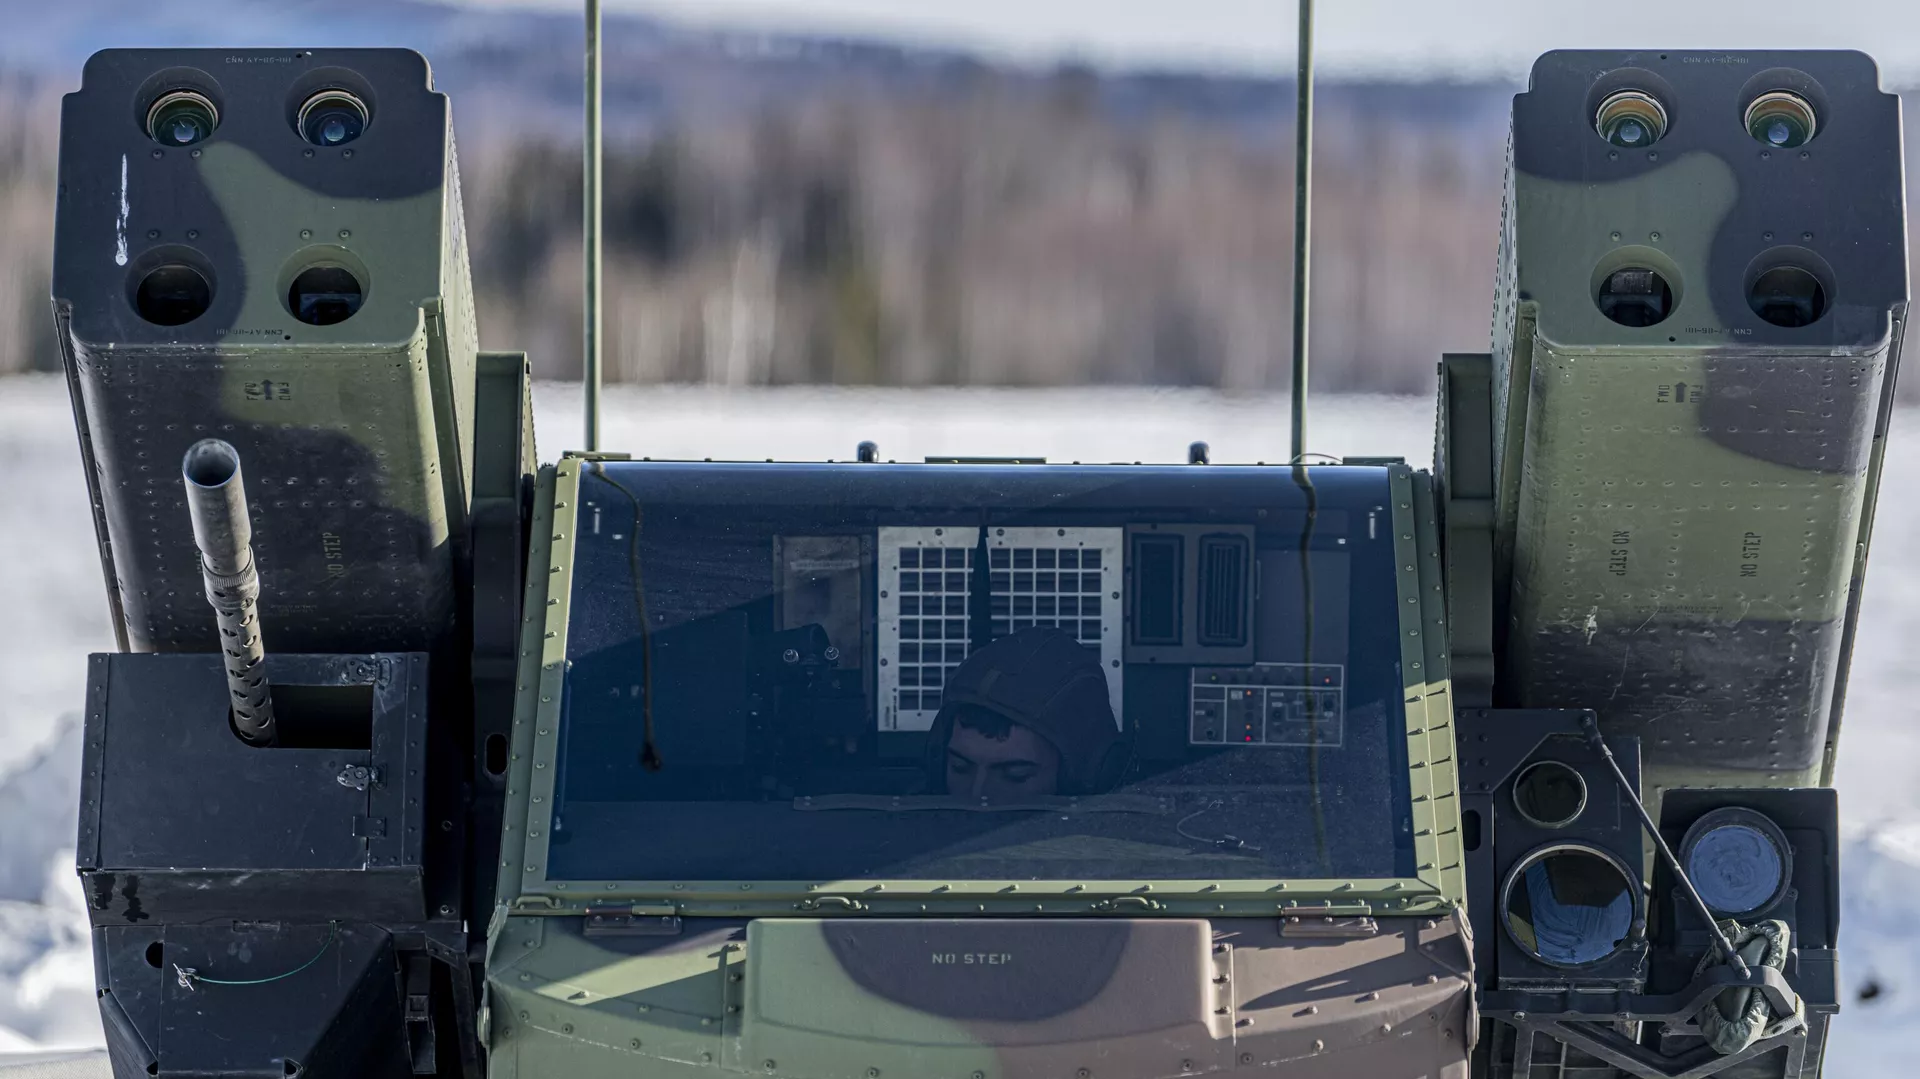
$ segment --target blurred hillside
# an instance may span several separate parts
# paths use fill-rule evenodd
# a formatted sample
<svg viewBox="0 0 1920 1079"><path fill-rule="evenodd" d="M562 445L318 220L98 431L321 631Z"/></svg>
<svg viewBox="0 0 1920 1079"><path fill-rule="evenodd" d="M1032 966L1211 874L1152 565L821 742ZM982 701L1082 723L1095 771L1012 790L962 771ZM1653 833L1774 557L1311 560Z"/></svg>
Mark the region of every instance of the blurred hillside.
<svg viewBox="0 0 1920 1079"><path fill-rule="evenodd" d="M1153 383L1251 389L1284 385L1289 342L1293 86L1282 80L995 66L964 55L860 42L697 32L630 17L608 20L606 205L608 374L617 380L751 383L1004 384ZM1427 392L1439 352L1486 348L1510 86L1338 82L1321 86L1317 127L1313 346L1316 389ZM311 23L314 5L207 1L231 12L241 40L413 44L434 59L437 85L453 96L484 345L528 350L540 378L578 374L580 261L579 27L569 15L459 11L411 1L322 6L349 19ZM46 302L58 102L92 47L128 40L174 45L164 12L105 41L82 0L33 16L55 48L37 58L0 44L0 178L0 371L58 367Z"/></svg>

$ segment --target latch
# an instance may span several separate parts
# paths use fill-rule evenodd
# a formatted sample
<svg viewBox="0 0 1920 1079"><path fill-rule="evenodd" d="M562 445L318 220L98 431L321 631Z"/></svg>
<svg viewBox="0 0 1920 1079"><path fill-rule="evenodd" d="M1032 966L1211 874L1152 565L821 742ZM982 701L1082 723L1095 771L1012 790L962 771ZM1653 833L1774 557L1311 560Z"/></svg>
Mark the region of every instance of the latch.
<svg viewBox="0 0 1920 1079"><path fill-rule="evenodd" d="M349 765L342 768L336 776L336 781L340 786L364 792L381 781L378 768L361 765Z"/></svg>
<svg viewBox="0 0 1920 1079"><path fill-rule="evenodd" d="M1134 895L1124 895L1096 902L1092 905L1094 910L1106 912L1138 911L1145 912L1162 910L1165 904L1144 896Z"/></svg>
<svg viewBox="0 0 1920 1079"><path fill-rule="evenodd" d="M1370 916L1345 917L1302 915L1290 915L1281 919L1280 935L1285 938L1309 939L1348 938L1364 938L1378 935L1379 927L1377 921Z"/></svg>
<svg viewBox="0 0 1920 1079"><path fill-rule="evenodd" d="M620 907L587 907L582 932L587 937L626 936L674 936L681 932L682 924L676 908L669 904L647 904L643 903Z"/></svg>

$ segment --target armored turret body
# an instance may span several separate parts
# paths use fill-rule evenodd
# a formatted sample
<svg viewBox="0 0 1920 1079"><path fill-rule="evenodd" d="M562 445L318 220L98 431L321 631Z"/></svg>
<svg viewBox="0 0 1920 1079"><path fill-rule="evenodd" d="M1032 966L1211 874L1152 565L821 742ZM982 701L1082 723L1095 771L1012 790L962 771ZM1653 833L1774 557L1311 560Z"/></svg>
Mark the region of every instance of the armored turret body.
<svg viewBox="0 0 1920 1079"><path fill-rule="evenodd" d="M1595 707L1606 727L1642 737L1652 794L1671 785L1816 785L1830 780L1838 713L1908 292L1899 101L1879 90L1873 62L1858 53L1639 53L1610 57L1571 51L1544 56L1515 104L1493 358L1501 569L1512 573L1504 625L1505 688L1516 703ZM1611 142L1568 118L1620 111ZM1644 123L1644 135L1627 143L1620 123Z"/></svg>
<svg viewBox="0 0 1920 1079"><path fill-rule="evenodd" d="M1818 1074L1835 997L1835 805L1825 777L1906 295L1896 107L1857 54L1552 53L1518 99L1493 352L1445 357L1434 473L1382 458L1276 466L1068 466L993 458L902 463L665 462L596 451L536 464L521 356L476 353L446 107L411 52L102 53L66 110L56 297L123 652L93 660L80 851L116 1075L1030 1077ZM1826 209L1822 184L1859 188L1849 213Z"/></svg>

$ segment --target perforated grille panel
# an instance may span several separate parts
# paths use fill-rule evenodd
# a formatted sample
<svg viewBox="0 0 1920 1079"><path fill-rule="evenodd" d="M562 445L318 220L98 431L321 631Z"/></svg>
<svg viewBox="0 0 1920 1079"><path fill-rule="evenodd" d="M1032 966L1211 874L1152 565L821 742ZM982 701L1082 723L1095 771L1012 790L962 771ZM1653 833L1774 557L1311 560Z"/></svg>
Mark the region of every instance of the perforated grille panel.
<svg viewBox="0 0 1920 1079"><path fill-rule="evenodd" d="M884 527L879 530L879 659L880 727L884 730L914 731L929 729L940 707L946 680L969 652L971 586L979 529L974 526L950 527ZM987 574L993 638L1036 626L1059 627L1099 654L1117 722L1121 712L1120 630L1121 528L1002 528L989 529Z"/></svg>

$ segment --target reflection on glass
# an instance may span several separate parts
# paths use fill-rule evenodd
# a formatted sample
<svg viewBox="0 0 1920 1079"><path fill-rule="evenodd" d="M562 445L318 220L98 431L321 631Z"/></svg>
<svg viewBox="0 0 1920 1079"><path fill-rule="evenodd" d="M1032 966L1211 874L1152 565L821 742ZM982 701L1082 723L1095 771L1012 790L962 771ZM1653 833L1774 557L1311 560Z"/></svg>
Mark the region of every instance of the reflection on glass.
<svg viewBox="0 0 1920 1079"><path fill-rule="evenodd" d="M1757 825L1733 821L1708 828L1689 844L1686 855L1687 871L1705 902L1716 912L1736 915L1750 913L1768 904L1782 887L1787 870L1780 847Z"/></svg>
<svg viewBox="0 0 1920 1079"><path fill-rule="evenodd" d="M1563 966L1579 966L1605 959L1621 946L1631 930L1635 909L1630 882L1615 864L1601 855L1576 848L1560 848L1534 860L1510 883L1506 899L1505 919L1516 940L1535 957Z"/></svg>
<svg viewBox="0 0 1920 1079"><path fill-rule="evenodd" d="M568 880L1100 880L1408 877L1413 871L1396 579L1384 468L1317 471L1315 513L1287 470L934 466L692 465L606 461L586 470L578 497L563 722L547 875Z"/></svg>

